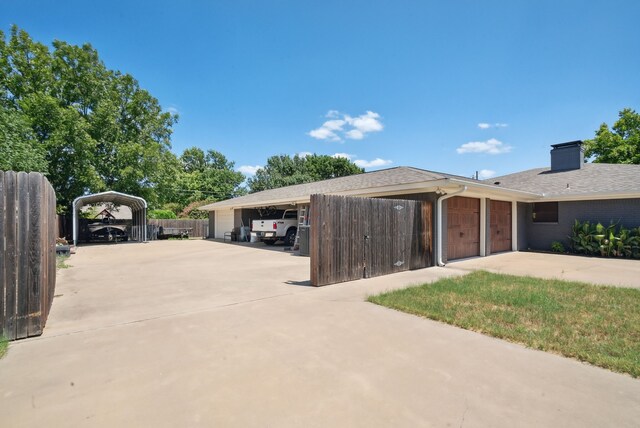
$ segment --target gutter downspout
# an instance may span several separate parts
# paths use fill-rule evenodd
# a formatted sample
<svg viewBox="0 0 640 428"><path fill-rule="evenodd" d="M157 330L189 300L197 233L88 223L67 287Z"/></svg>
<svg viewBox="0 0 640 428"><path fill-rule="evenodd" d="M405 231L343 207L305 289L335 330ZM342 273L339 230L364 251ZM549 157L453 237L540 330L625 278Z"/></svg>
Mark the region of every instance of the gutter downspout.
<svg viewBox="0 0 640 428"><path fill-rule="evenodd" d="M467 190L467 186L465 185L458 190L452 193L441 196L437 201L437 252L438 256L437 265L440 266L445 266L445 264L442 260L442 201L443 201L457 195L461 194Z"/></svg>

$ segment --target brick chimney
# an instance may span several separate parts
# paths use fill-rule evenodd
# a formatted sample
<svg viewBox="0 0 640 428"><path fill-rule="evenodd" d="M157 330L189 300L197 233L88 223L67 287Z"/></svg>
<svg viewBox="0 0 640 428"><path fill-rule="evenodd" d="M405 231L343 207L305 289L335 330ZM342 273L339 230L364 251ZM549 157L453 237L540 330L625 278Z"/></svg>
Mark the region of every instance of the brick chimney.
<svg viewBox="0 0 640 428"><path fill-rule="evenodd" d="M559 144L552 145L552 150L550 151L551 157L551 171L563 171L568 170L581 169L584 164L584 152L582 146L583 142L580 140Z"/></svg>

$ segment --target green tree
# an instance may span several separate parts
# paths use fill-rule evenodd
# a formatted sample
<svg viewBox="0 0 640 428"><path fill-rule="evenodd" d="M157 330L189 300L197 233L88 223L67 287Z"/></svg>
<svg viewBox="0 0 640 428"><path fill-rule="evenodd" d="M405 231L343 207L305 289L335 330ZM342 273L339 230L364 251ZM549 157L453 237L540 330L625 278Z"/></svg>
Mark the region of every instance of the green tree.
<svg viewBox="0 0 640 428"><path fill-rule="evenodd" d="M74 198L88 192L115 190L144 197L154 207L170 201L175 182L180 171L178 160L171 150L172 126L177 122L177 116L163 111L158 102L150 93L140 87L138 81L130 75L107 69L95 49L88 44L76 46L57 40L52 43L53 49L33 40L25 31L13 25L8 42L0 31L0 107L3 111L2 122L4 139L2 154L5 159L24 159L27 153L35 153L32 164L21 163L21 169L38 169L46 172L57 194L59 206L68 206ZM32 128L30 133L25 128L25 123Z"/></svg>
<svg viewBox="0 0 640 428"><path fill-rule="evenodd" d="M640 115L630 108L626 108L619 112L619 118L615 123L611 129L606 123L602 124L596 133L595 138L591 140L585 141L585 156L590 157L595 156L594 162L601 163L640 164Z"/></svg>
<svg viewBox="0 0 640 428"><path fill-rule="evenodd" d="M30 171L47 172L47 164L44 154L44 150L38 145L34 134L25 115L19 111L14 109L0 109L0 155L0 170L5 171L14 170L32 172Z"/></svg>
<svg viewBox="0 0 640 428"><path fill-rule="evenodd" d="M257 171L255 176L247 181L251 193L269 189L345 176L362 173L365 171L346 158L312 154L307 156L297 156L279 155L270 157L267 161L267 165Z"/></svg>
<svg viewBox="0 0 640 428"><path fill-rule="evenodd" d="M213 150L204 151L197 147L192 147L185 150L180 157L180 163L181 169L176 182L174 201L184 207L192 203L200 201L202 205L208 202L232 198L242 193L241 185L244 180L243 174L234 170L234 162L229 161L221 152ZM192 206L190 212L196 207Z"/></svg>

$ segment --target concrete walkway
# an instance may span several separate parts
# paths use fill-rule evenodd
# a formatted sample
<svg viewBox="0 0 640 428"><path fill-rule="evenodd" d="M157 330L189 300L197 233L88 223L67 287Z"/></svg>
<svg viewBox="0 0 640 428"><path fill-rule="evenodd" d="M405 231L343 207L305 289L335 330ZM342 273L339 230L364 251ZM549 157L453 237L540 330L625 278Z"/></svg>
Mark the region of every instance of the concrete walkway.
<svg viewBox="0 0 640 428"><path fill-rule="evenodd" d="M0 361L0 425L10 427L172 427L181 426L300 427L352 426L579 427L636 427L640 416L640 381L568 359L363 302L368 294L467 272L452 265L318 288L308 287L308 259L280 252L205 241L168 241L145 244L80 247L69 263L72 267L61 272L51 315L42 337L12 343L7 356Z"/></svg>
<svg viewBox="0 0 640 428"><path fill-rule="evenodd" d="M613 285L627 287L640 288L640 260L620 259L611 259L555 254L549 254L526 252L510 252L485 257L462 260L449 263L447 267L456 270L471 271L481 269L493 272L517 275L525 275L546 278L554 278L573 281L578 281L602 285Z"/></svg>

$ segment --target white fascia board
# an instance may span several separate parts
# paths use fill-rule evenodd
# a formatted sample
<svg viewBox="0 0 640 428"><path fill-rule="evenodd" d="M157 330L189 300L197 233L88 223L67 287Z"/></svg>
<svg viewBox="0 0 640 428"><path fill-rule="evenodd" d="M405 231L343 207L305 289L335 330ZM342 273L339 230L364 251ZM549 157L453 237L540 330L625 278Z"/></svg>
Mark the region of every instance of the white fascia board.
<svg viewBox="0 0 640 428"><path fill-rule="evenodd" d="M552 202L559 201L581 201L615 199L640 199L640 192L633 191L631 192L596 192L584 194L548 195L543 195L540 201L548 201Z"/></svg>
<svg viewBox="0 0 640 428"><path fill-rule="evenodd" d="M472 193L476 195L485 195L483 196L495 195L506 200L513 200L524 201L541 199L542 195L536 193L506 188L490 184L481 183L476 181L451 178L451 182L456 184L468 186L468 193Z"/></svg>

